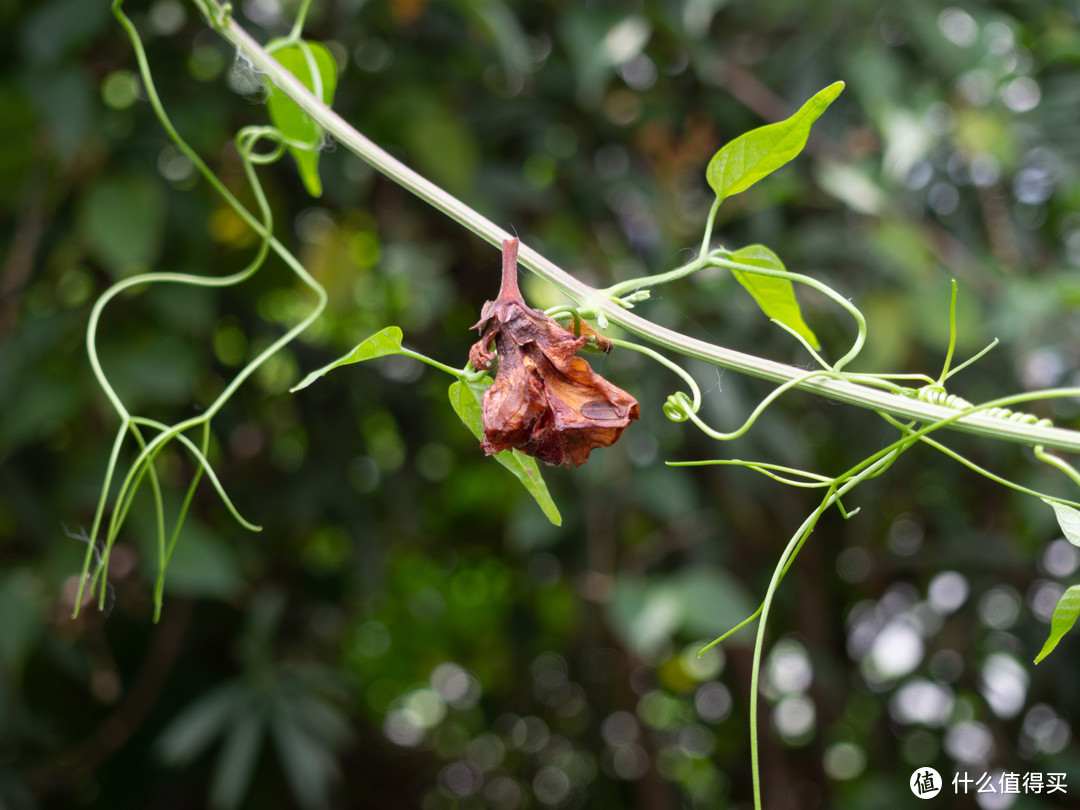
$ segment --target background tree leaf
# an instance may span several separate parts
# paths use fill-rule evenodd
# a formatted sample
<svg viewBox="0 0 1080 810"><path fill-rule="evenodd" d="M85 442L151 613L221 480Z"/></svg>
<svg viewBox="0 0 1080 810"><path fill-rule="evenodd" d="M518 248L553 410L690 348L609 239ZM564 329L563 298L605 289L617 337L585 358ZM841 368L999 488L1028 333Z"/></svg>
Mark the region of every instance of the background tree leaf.
<svg viewBox="0 0 1080 810"><path fill-rule="evenodd" d="M149 270L159 257L167 213L164 193L160 184L152 179L137 175L121 175L101 180L94 184L83 197L79 212L79 230L87 251L117 278Z"/></svg>
<svg viewBox="0 0 1080 810"><path fill-rule="evenodd" d="M1066 590L1059 600L1053 612L1051 622L1051 632L1038 655L1034 660L1036 664L1043 660L1049 653L1053 651L1063 636L1073 627L1080 612L1080 586L1074 585Z"/></svg>
<svg viewBox="0 0 1080 810"><path fill-rule="evenodd" d="M787 119L752 130L738 137L721 148L709 162L706 173L707 181L720 200L746 190L758 181L796 157L804 148L812 125L844 88L844 82L838 81L823 89L806 102L797 112Z"/></svg>
<svg viewBox="0 0 1080 810"><path fill-rule="evenodd" d="M390 326L381 330L353 348L349 353L327 365L310 373L299 383L290 389L291 394L309 386L316 380L335 368L401 352L403 335L402 330L396 326Z"/></svg>
<svg viewBox="0 0 1080 810"><path fill-rule="evenodd" d="M20 673L40 632L39 624L44 611L43 595L33 575L24 568L0 574L0 614L5 617L4 633L0 635L0 673L15 677Z"/></svg>
<svg viewBox="0 0 1080 810"><path fill-rule="evenodd" d="M713 566L699 566L685 569L669 576L658 576L647 579L634 575L624 575L615 580L612 597L605 605L606 613L614 629L623 642L646 657L671 644L674 637L680 632L690 639L715 636L740 622L754 610L754 602L744 586L725 569ZM750 633L732 639L731 646L750 643Z"/></svg>
<svg viewBox="0 0 1080 810"><path fill-rule="evenodd" d="M562 524L561 515L548 490L535 459L515 450L498 452L494 458L516 476L552 523L557 526ZM481 399L484 391L492 382L490 378L484 377L480 382L472 383L457 381L450 385L449 395L453 408L463 422L478 439L482 439L483 431Z"/></svg>
<svg viewBox="0 0 1080 810"><path fill-rule="evenodd" d="M734 277L752 296L767 316L780 322L797 332L816 350L820 345L816 336L803 319L792 282L788 280L741 271L732 270ZM733 253L732 258L739 263L786 272L786 268L776 254L762 245L750 245Z"/></svg>
<svg viewBox="0 0 1080 810"><path fill-rule="evenodd" d="M329 806L329 791L337 772L334 750L312 735L288 707L278 706L272 720L272 729L281 766L295 795L299 798L303 806L312 810L321 810Z"/></svg>
<svg viewBox="0 0 1080 810"><path fill-rule="evenodd" d="M322 136L322 129L293 101L271 82L267 82L269 89L267 104L270 119L286 138L312 145L309 147L289 146L306 189L314 197L321 197L322 185L318 172L318 144ZM332 104L337 84L337 67L333 55L322 43L302 41L273 51L273 42L269 46L275 59L291 73L317 97L328 105Z"/></svg>
<svg viewBox="0 0 1080 810"><path fill-rule="evenodd" d="M242 689L234 682L228 682L204 693L172 719L157 741L158 754L164 762L177 767L185 766L202 753L223 731L233 717L243 697Z"/></svg>
<svg viewBox="0 0 1080 810"><path fill-rule="evenodd" d="M267 721L263 705L253 700L227 733L215 768L209 804L216 810L231 810L239 806L247 792L253 776L266 731Z"/></svg>

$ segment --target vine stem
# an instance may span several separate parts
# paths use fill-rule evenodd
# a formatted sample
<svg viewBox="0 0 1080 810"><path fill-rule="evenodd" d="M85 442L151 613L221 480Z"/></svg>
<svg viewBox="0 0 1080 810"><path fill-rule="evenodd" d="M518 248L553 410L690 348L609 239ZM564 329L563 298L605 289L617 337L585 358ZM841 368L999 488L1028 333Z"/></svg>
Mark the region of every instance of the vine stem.
<svg viewBox="0 0 1080 810"><path fill-rule="evenodd" d="M794 382L794 387L834 400L866 409L885 412L902 419L928 423L946 421L950 428L990 438L1080 454L1080 432L1056 427L1014 423L976 412L950 421L950 409L834 377L804 378L807 370L712 344L674 331L632 313L599 290L585 284L525 244L518 249L520 262L582 307L594 311L598 317L664 349L779 384ZM215 0L203 0L199 4L212 27L340 143L345 145L369 164L496 247L514 236L380 148L315 96L260 45Z"/></svg>
<svg viewBox="0 0 1080 810"><path fill-rule="evenodd" d="M916 440L911 438L904 438L867 459L835 480L819 505L806 519L789 541L775 567L763 601L758 611L759 619L755 640L751 676L750 745L752 778L755 810L762 810L759 749L758 700L766 630L770 610L781 581L812 532L821 516L834 504L838 504L843 495L863 481L879 475L893 463L900 453Z"/></svg>
<svg viewBox="0 0 1080 810"><path fill-rule="evenodd" d="M122 421L113 445L84 559L72 615L77 617L87 585L92 589L106 579L112 547L142 481L148 478L152 491L158 538L159 566L155 589L155 621L160 617L165 570L193 497L199 479L205 473L231 513L243 527L259 532L260 528L242 518L225 493L206 458L210 421L240 385L264 362L303 331L320 316L328 300L325 290L273 236L273 221L270 207L253 167L278 159L288 144L273 127L247 127L238 134L236 142L246 176L259 208L258 218L236 199L183 139L172 124L158 96L141 39L131 19L122 11L123 0L113 0L112 12L127 33L135 53L147 98L166 133L218 193L262 237L255 257L244 270L220 278L170 272L145 273L122 280L111 287L96 301L87 326L87 350L93 374ZM102 313L107 304L126 288L152 283L173 283L209 287L225 287L244 282L258 271L272 248L316 295L316 305L312 312L243 367L213 402L197 416L170 426L130 414L106 377L98 356L96 337ZM172 538L166 539L163 498L154 463L165 446L175 439L185 445L199 462L176 522ZM90 573L122 446L129 431L141 450L120 485L96 569ZM220 27L229 16L227 9L205 0L195 1L214 27ZM201 424L203 431L203 450L198 449L183 433ZM272 151L259 154L256 146L263 137L275 141ZM148 443L140 427L149 427L160 432ZM103 609L106 591L102 583L98 606ZM304 0L304 13L311 0Z"/></svg>

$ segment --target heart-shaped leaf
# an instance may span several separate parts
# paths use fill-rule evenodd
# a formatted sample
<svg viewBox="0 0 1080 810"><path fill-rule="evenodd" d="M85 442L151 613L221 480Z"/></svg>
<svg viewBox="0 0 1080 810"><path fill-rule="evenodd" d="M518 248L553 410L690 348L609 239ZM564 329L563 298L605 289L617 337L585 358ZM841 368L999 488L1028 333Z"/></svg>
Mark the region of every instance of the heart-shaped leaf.
<svg viewBox="0 0 1080 810"><path fill-rule="evenodd" d="M749 131L722 147L711 160L706 171L707 181L720 200L746 190L758 181L796 157L805 147L811 126L845 87L844 82L836 82L816 94L788 119Z"/></svg>
<svg viewBox="0 0 1080 810"><path fill-rule="evenodd" d="M811 347L819 349L819 342L816 336L803 320L792 282L786 279L743 271L733 270L734 277L752 296L766 315L790 328L804 338ZM782 272L787 271L780 259L769 249L761 245L750 245L731 254L731 258L739 263Z"/></svg>
<svg viewBox="0 0 1080 810"><path fill-rule="evenodd" d="M314 197L321 197L322 187L318 172L319 145L324 131L297 104L272 82L267 81L269 92L267 102L269 118L287 139L304 145L289 145L289 151L293 156L306 189ZM302 40L293 44L275 48L272 41L267 47L276 60L327 106L332 103L337 83L337 66L332 54L327 47L319 43Z"/></svg>

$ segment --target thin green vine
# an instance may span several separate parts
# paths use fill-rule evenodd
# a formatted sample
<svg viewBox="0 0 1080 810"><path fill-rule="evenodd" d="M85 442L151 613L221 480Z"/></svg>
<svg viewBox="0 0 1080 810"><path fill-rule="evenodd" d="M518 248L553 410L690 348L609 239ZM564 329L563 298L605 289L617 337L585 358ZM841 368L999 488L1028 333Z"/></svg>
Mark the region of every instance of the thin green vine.
<svg viewBox="0 0 1080 810"><path fill-rule="evenodd" d="M156 89L143 44L132 21L122 10L123 0L113 0L112 11L131 41L148 101L171 140L234 211L256 232L260 239L254 258L242 270L218 278L170 272L147 272L115 283L96 301L88 321L86 343L92 372L121 421L113 444L91 530L73 615L80 611L85 589L98 590L98 606L103 607L110 552L144 478L150 481L157 530L158 572L155 583L155 621L161 614L166 568L193 500L195 488L204 473L230 513L246 530L259 531L260 527L244 518L228 497L207 458L211 421L252 373L317 320L328 302L325 290L273 235L273 216L254 167L278 160L288 145L294 145L272 127L248 127L237 134L236 143L246 179L255 197L258 216L249 211L221 182L175 128L165 110ZM123 291L146 284L169 283L216 288L235 286L248 280L261 268L272 249L315 295L315 304L307 316L268 346L241 369L200 415L169 425L130 414L102 368L97 347L97 335L104 308ZM174 438L192 453L198 465L176 518L171 536L166 537L163 497L153 462ZM124 441L130 432L139 450L116 492L97 565L93 565L99 535L106 515ZM227 8L220 5L212 19L222 26L229 17ZM184 433L194 428L202 428L199 448ZM259 153L256 148L265 140L273 145L269 152ZM148 442L142 432L143 428L158 431Z"/></svg>

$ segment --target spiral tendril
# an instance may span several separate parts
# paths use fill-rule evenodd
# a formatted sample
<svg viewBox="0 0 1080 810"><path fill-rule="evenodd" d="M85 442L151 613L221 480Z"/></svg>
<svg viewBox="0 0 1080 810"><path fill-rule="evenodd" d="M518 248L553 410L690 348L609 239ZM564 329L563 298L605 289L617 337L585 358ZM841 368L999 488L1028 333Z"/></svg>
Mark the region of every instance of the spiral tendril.
<svg viewBox="0 0 1080 810"><path fill-rule="evenodd" d="M925 386L916 390L916 399L931 404L939 405L956 410L966 410L978 407L969 401L957 395L947 393L943 388L936 386ZM993 418L1011 422L1031 425L1039 427L1051 427L1054 423L1048 418L1040 418L1033 414L1021 411L1016 411L1002 407L986 408L982 413Z"/></svg>
<svg viewBox="0 0 1080 810"><path fill-rule="evenodd" d="M663 412L668 419L674 422L683 422L687 420L693 408L688 396L682 392L678 392L668 397L663 407Z"/></svg>

